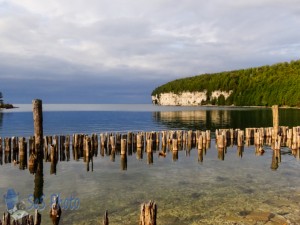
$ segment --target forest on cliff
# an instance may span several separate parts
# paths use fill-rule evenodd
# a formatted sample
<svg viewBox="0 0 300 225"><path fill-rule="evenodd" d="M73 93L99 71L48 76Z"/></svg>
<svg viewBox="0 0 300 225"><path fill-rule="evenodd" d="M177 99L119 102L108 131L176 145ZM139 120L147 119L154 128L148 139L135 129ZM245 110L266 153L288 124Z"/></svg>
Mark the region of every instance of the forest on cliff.
<svg viewBox="0 0 300 225"><path fill-rule="evenodd" d="M201 92L206 90L208 99L202 104L246 106L270 106L275 105L300 107L300 60L295 61L280 63L253 68L243 69L210 74L206 74L174 80L156 88L152 93L153 96L163 93L168 93L172 92L179 95L182 92ZM211 99L210 95L214 90L227 91L233 90L231 95L225 100L224 96L220 95L219 99Z"/></svg>

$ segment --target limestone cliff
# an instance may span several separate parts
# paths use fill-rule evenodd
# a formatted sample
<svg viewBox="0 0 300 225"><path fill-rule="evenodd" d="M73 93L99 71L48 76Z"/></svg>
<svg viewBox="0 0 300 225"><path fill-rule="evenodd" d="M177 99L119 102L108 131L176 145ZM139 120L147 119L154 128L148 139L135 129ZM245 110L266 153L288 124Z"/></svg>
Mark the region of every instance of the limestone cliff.
<svg viewBox="0 0 300 225"><path fill-rule="evenodd" d="M232 91L227 92L218 90L217 91L213 91L209 97L208 94L206 90L202 92L182 92L178 94L176 94L172 92L166 93L162 93L158 95L152 96L152 103L155 104L161 105L178 106L189 106L202 105L209 99L207 98L213 99L217 99L222 95L224 96L225 100L231 95Z"/></svg>

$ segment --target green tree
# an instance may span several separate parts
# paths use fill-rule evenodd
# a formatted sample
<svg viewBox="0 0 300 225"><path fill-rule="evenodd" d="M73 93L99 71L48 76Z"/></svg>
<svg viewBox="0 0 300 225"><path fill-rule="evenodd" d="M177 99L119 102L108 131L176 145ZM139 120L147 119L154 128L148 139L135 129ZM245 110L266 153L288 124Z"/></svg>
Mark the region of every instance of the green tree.
<svg viewBox="0 0 300 225"><path fill-rule="evenodd" d="M161 86L156 88L152 93L152 95L171 92L178 93L189 91L196 91L201 92L205 90L207 91L208 100L202 104L221 104L243 106L243 105L270 106L274 104L292 106L300 106L300 59L289 63L279 63L269 66L263 66L255 68L251 68L212 74L206 74L174 80ZM224 101L223 97L220 99L211 99L211 93L216 90L225 91L232 91L232 94Z"/></svg>
<svg viewBox="0 0 300 225"><path fill-rule="evenodd" d="M224 95L221 94L218 98L217 102L219 106L220 105L225 105L225 99Z"/></svg>

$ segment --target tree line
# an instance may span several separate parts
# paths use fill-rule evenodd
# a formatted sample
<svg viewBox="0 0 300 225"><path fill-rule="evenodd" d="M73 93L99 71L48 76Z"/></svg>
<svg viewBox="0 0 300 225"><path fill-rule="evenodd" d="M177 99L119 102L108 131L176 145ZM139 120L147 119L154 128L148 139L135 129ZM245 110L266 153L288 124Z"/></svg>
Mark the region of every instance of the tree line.
<svg viewBox="0 0 300 225"><path fill-rule="evenodd" d="M287 106L300 106L300 60L298 60L289 62L279 63L269 66L269 65L253 68L243 69L210 74L206 74L174 80L156 88L152 93L152 96L158 95L162 93L167 93L172 92L177 94L188 91L190 92L203 91L207 90L207 101L201 103L204 105L208 104L217 105L253 106L270 106L274 105ZM211 99L211 93L216 90L225 91L232 91L232 94L225 100L224 96L221 95L218 99Z"/></svg>
<svg viewBox="0 0 300 225"><path fill-rule="evenodd" d="M8 108L12 108L15 107L11 104L4 103L2 92L0 92L0 109L3 108L10 109Z"/></svg>

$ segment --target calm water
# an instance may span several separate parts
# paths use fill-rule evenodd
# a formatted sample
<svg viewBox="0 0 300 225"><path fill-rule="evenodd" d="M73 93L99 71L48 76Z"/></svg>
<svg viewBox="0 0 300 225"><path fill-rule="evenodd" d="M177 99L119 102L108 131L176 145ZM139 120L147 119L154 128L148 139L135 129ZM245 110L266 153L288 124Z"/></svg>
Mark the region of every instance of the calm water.
<svg viewBox="0 0 300 225"><path fill-rule="evenodd" d="M40 209L43 216L43 224L51 224L48 216L50 204L50 195L59 193L62 199L76 199L80 201L80 207L76 210L64 209L61 224L99 224L106 208L109 212L110 224L137 224L140 204L151 199L158 203L158 223L163 225L206 224L282 224L286 222L292 224L300 224L299 208L300 204L300 163L287 147L282 147L281 162L274 160L274 151L268 146L264 146L265 154L257 156L254 146L245 146L243 150L229 145L224 153L217 150L213 139L208 149L200 154L197 149L188 150L183 147L175 157L167 148L167 157L158 157L158 150L151 156L144 152L141 158L134 150L129 152L126 160L119 155L115 155L114 159L108 155L94 157L88 173L84 160L74 161L72 157L70 161L58 162L55 174L50 174L53 165L48 162L43 162L43 171L35 175L30 174L28 170L19 170L19 166L1 160L0 173L0 191L2 195L10 188L14 188L19 194L28 211L33 212L32 195L41 191L44 195L43 203L35 206ZM271 109L249 108L175 107L160 107L148 105L44 105L44 135L60 134L114 132L163 130L170 129L214 130L220 128L272 127ZM17 110L0 112L0 136L29 136L33 134L33 126L31 105L21 105ZM293 126L300 126L299 109L280 109L280 125ZM5 211L5 202L1 201L0 208L1 212Z"/></svg>

